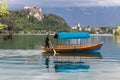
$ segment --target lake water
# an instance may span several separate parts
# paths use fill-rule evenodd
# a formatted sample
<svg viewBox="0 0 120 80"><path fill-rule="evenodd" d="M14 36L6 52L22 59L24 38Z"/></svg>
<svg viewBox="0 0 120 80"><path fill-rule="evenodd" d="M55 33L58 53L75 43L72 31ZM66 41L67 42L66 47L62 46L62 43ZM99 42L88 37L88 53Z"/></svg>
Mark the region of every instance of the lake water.
<svg viewBox="0 0 120 80"><path fill-rule="evenodd" d="M12 42L11 40L5 41L3 40L3 36L0 36L0 80L119 80L120 78L120 36L92 36L91 40L92 42L97 41L95 42L104 41L104 44L99 52L93 53L77 53L75 56L73 53L69 53L69 55L63 54L62 55L58 54L58 56L52 56L52 54L47 53L41 50L40 49L40 45L44 45L44 40L45 36L39 35L15 35L14 34ZM56 43L55 42L51 36L52 42L52 43Z"/></svg>

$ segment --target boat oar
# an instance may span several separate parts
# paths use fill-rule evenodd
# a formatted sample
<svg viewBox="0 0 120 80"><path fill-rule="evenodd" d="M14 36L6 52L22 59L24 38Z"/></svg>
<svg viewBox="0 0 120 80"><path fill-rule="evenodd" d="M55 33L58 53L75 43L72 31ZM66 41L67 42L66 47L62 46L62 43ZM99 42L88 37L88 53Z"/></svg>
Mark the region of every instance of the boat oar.
<svg viewBox="0 0 120 80"><path fill-rule="evenodd" d="M54 48L50 40L49 42L54 52L54 57L57 53L58 54Z"/></svg>

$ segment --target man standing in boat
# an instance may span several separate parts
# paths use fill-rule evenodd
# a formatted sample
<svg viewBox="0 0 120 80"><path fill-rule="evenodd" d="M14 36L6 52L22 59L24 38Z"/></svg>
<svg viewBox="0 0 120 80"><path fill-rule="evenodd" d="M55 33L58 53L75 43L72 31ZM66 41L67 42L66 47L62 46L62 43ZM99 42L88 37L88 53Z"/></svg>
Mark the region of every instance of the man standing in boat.
<svg viewBox="0 0 120 80"><path fill-rule="evenodd" d="M58 45L58 35L59 34L55 33L54 38L55 40L56 38L57 42L56 40L57 44Z"/></svg>
<svg viewBox="0 0 120 80"><path fill-rule="evenodd" d="M45 47L48 47L49 49L49 33L48 33L45 40Z"/></svg>

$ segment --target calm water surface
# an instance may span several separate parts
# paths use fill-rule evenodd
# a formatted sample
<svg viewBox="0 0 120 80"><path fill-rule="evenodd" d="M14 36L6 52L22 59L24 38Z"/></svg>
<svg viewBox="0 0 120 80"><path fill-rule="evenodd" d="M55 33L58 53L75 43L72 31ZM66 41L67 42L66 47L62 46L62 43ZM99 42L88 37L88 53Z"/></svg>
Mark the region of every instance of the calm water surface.
<svg viewBox="0 0 120 80"><path fill-rule="evenodd" d="M69 53L69 55L64 54L56 56L52 56L52 54L47 53L39 49L40 47L40 45L44 45L44 40L45 36L35 35L15 35L12 41L5 41L1 38L4 36L0 36L0 61L0 80L120 80L120 36L92 36L91 41L93 42L99 39L100 40L96 42L103 41L104 41L104 44L101 49L100 52L94 53L79 53L75 55L74 55L71 53ZM52 40L52 43L55 43L55 40Z"/></svg>

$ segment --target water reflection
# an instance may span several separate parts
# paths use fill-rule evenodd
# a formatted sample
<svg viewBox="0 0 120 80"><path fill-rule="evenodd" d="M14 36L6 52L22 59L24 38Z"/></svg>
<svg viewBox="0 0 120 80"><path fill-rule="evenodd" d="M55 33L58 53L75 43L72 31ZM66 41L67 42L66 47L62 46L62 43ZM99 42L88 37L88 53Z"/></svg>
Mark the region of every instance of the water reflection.
<svg viewBox="0 0 120 80"><path fill-rule="evenodd" d="M64 53L58 54L55 56L54 57L52 53L43 52L39 50L1 50L0 53L1 53L0 56L0 66L1 70L2 73L0 74L0 75L4 75L4 74L1 74L3 73L5 73L5 75L18 75L17 74L23 75L28 74L26 75L39 74L49 72L81 72L82 71L86 72L86 71L88 72L90 68L90 60L102 59L102 57L100 53L99 52L93 53ZM31 71L32 74L28 73ZM12 73L14 74L11 74Z"/></svg>
<svg viewBox="0 0 120 80"><path fill-rule="evenodd" d="M55 56L54 57L52 53L44 52L43 52L41 56L43 56L45 59L45 63L46 67L48 70L49 71L51 60L53 61L55 72L67 72L82 71L88 71L90 67L88 61L90 59L102 59L102 54L101 56L100 52L88 53L62 53L58 54Z"/></svg>
<svg viewBox="0 0 120 80"><path fill-rule="evenodd" d="M115 36L116 43L120 46L120 36Z"/></svg>
<svg viewBox="0 0 120 80"><path fill-rule="evenodd" d="M82 62L77 63L79 62L75 63L70 62L72 63L68 63L62 62L64 63L59 62L61 63L58 62L56 63L55 64L55 71L58 72L71 72L72 70L72 72L76 70L79 71L88 71L89 67L89 65L87 65L87 64L83 62Z"/></svg>

